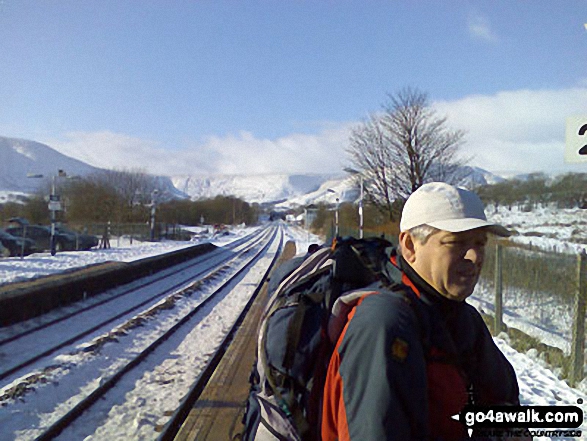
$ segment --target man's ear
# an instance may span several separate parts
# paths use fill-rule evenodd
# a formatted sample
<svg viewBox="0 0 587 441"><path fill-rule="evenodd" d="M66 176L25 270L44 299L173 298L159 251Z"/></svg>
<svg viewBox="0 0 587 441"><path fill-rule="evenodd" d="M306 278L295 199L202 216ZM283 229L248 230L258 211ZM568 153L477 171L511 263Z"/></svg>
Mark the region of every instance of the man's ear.
<svg viewBox="0 0 587 441"><path fill-rule="evenodd" d="M399 239L401 250L402 257L409 263L412 264L415 262L415 244L414 239L409 232L400 232Z"/></svg>

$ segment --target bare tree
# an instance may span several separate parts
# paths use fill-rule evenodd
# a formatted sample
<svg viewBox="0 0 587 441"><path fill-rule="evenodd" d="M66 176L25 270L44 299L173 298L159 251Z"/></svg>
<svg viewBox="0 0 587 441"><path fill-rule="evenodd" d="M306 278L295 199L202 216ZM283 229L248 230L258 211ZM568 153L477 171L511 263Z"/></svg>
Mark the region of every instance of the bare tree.
<svg viewBox="0 0 587 441"><path fill-rule="evenodd" d="M368 120L355 128L352 133L347 151L351 159L352 167L360 171L363 179L370 184L364 187L368 198L393 219L397 200L404 200L414 191L425 183L435 181L458 183L464 179L459 170L463 163L457 156L459 148L463 144L464 132L447 128L446 117L438 117L428 101L427 95L415 89L407 88L394 95L388 95L388 101L383 107L382 113L372 115Z"/></svg>
<svg viewBox="0 0 587 441"><path fill-rule="evenodd" d="M135 208L140 204L144 205L151 202L151 194L156 189L160 190L155 177L140 169L124 169L122 170L110 170L106 171L100 176L100 180L108 183L116 188L118 195L122 199L124 206L120 208L120 214L121 220L128 222L133 221L133 217L142 211Z"/></svg>
<svg viewBox="0 0 587 441"><path fill-rule="evenodd" d="M94 175L89 177L71 182L63 192L69 202L68 205L68 220L75 222L105 222L114 219L123 203L114 186Z"/></svg>
<svg viewBox="0 0 587 441"><path fill-rule="evenodd" d="M391 164L392 160L385 133L385 129L379 117L371 116L369 120L358 126L351 133L349 153L351 154L353 167L359 170L360 174L358 178L369 184L365 188L365 194L368 199L383 211L391 214L394 201L396 197L389 184L391 180L392 169Z"/></svg>
<svg viewBox="0 0 587 441"><path fill-rule="evenodd" d="M144 206L150 202L152 191L157 188L156 178L140 170L103 170L77 180L72 181L63 188L63 192L69 201L69 218L81 221L104 221L130 222L147 219L148 209Z"/></svg>

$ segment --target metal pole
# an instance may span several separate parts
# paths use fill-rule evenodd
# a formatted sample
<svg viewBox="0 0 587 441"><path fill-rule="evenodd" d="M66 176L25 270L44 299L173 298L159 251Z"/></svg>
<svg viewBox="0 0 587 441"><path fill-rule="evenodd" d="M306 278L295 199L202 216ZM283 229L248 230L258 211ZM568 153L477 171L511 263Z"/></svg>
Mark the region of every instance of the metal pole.
<svg viewBox="0 0 587 441"><path fill-rule="evenodd" d="M585 282L587 262L587 256L584 249L577 257L577 287L574 317L573 331L571 353L571 363L570 382L573 387L582 380L584 369L585 326L586 300L586 289Z"/></svg>
<svg viewBox="0 0 587 441"><path fill-rule="evenodd" d="M310 239L310 235L308 221L308 210L306 207L304 210L305 221L304 219L304 225L306 230L306 234L307 242L309 245Z"/></svg>
<svg viewBox="0 0 587 441"><path fill-rule="evenodd" d="M363 209L364 187L364 180L363 176L361 172L355 169L348 167L343 169L344 171L351 174L359 177L360 181L360 195L358 207L359 219L359 236L361 240L364 236L364 222Z"/></svg>
<svg viewBox="0 0 587 441"><path fill-rule="evenodd" d="M495 277L495 305L494 330L494 334L497 335L503 330L503 308L502 265L502 245L498 242L496 245Z"/></svg>
<svg viewBox="0 0 587 441"><path fill-rule="evenodd" d="M50 248L50 252L53 257L56 253L55 234L56 210L52 209L55 207L50 207L51 227ZM52 186L50 200L52 202L56 201L55 186L55 176L52 176Z"/></svg>
<svg viewBox="0 0 587 441"><path fill-rule="evenodd" d="M155 219L156 211L154 203L152 203L151 207L150 226L150 240L153 242L155 239Z"/></svg>
<svg viewBox="0 0 587 441"><path fill-rule="evenodd" d="M360 178L360 190L359 211L359 235L360 239L363 239L364 235L364 225L363 204L363 197L364 183L362 175Z"/></svg>
<svg viewBox="0 0 587 441"><path fill-rule="evenodd" d="M21 246L21 257L20 255L21 260L24 259L25 248L25 244L27 231L27 226L25 223L23 226L23 234L22 238L23 238Z"/></svg>
<svg viewBox="0 0 587 441"><path fill-rule="evenodd" d="M156 197L159 191L155 189L152 193L151 206L150 233L150 237L151 241L155 241L155 227L156 205Z"/></svg>
<svg viewBox="0 0 587 441"><path fill-rule="evenodd" d="M337 196L336 200L336 204L335 221L336 228L335 229L335 237L338 237L339 235L339 199Z"/></svg>

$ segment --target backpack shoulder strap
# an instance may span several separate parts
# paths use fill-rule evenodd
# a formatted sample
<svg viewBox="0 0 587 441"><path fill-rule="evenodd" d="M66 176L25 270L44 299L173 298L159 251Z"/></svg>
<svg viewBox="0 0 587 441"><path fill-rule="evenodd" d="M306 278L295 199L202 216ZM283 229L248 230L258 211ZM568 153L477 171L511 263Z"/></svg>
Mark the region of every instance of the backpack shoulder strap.
<svg viewBox="0 0 587 441"><path fill-rule="evenodd" d="M425 356L428 358L431 349L430 338L430 328L426 314L418 297L414 292L411 287L402 283L393 283L387 288L391 291L402 297L410 307L414 313L417 321L418 332ZM398 272L401 279L402 272L393 265L389 265L392 267Z"/></svg>

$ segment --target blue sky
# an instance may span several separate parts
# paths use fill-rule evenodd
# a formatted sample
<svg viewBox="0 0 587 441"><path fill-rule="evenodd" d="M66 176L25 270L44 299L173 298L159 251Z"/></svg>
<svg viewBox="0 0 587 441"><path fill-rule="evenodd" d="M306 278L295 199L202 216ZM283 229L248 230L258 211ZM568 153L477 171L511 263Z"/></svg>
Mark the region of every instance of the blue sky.
<svg viewBox="0 0 587 441"><path fill-rule="evenodd" d="M587 112L587 0L488 1L260 0L236 1L0 0L0 135L37 140L94 165L112 168L139 168L166 175L212 173L333 172L345 165L349 129L382 106L388 94L409 86L427 93L430 100L451 126L467 130L466 155L473 156L472 164L497 172L584 170L585 163L571 168L563 163L566 117Z"/></svg>

